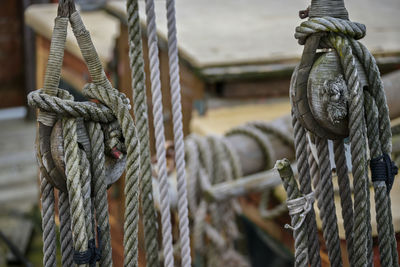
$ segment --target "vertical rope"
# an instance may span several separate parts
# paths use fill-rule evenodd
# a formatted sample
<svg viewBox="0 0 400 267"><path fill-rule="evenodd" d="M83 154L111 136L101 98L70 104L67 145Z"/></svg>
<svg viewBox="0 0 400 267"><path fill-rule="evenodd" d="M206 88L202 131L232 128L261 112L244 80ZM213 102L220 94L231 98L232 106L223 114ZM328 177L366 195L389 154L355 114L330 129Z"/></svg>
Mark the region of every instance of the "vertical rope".
<svg viewBox="0 0 400 267"><path fill-rule="evenodd" d="M332 266L342 266L340 244L334 199L334 195L331 170L328 147L328 143L326 139L322 139L316 136L315 137L319 162L320 178L319 185L318 207L320 210L320 216L322 221L323 235L327 245L329 259Z"/></svg>
<svg viewBox="0 0 400 267"><path fill-rule="evenodd" d="M329 40L340 56L341 64L344 70L348 88L350 93L349 97L350 101L349 110L349 124L350 134L352 167L354 190L354 242L355 266L367 266L369 259L368 245L369 239L367 234L370 223L368 220L368 212L367 173L367 169L366 140L363 132L365 128L364 119L364 101L361 86L359 82L358 75L352 50L346 39L343 38L338 35L335 36L331 35Z"/></svg>
<svg viewBox="0 0 400 267"><path fill-rule="evenodd" d="M82 252L86 251L88 247L88 238L86 230L85 216L84 203L81 190L82 186L80 181L81 175L79 154L79 150L77 141L76 124L76 119L72 118L70 119L62 119L64 146L65 167L67 180L67 188L69 193L70 211L72 218L72 231L75 251Z"/></svg>
<svg viewBox="0 0 400 267"><path fill-rule="evenodd" d="M154 206L152 182L151 163L149 140L149 128L146 91L142 43L138 5L138 0L127 0L129 44L129 53L131 70L131 74L134 102L134 108L135 120L138 131L138 136L140 144L140 170L141 180L140 184L141 190L141 198L143 218L147 266L159 266L158 249L158 243L157 220L156 211Z"/></svg>
<svg viewBox="0 0 400 267"><path fill-rule="evenodd" d="M389 218L389 214L391 212L388 200L388 195L385 182L381 181L375 181L373 183L375 194L375 200L376 216L378 235L380 258L381 266L395 266L392 258L391 237L391 232L390 228L392 223ZM368 121L367 126L368 140L370 151L370 155L371 159L380 157L382 154L379 137L379 128L378 109L373 98L371 96L368 91L364 91L366 119Z"/></svg>
<svg viewBox="0 0 400 267"><path fill-rule="evenodd" d="M53 187L45 178L42 173L40 175L41 189L41 203L42 207L41 211L42 215L43 244L43 255L44 253L43 262L43 266L48 267L56 267L56 232L54 216L55 216L54 207L54 191Z"/></svg>
<svg viewBox="0 0 400 267"><path fill-rule="evenodd" d="M158 44L156 32L155 9L154 4L154 0L146 0L147 29L149 53L150 71L153 109L153 118L155 133L157 162L158 170L158 177L160 184L160 198L161 210L162 232L163 248L165 264L166 267L170 267L174 266L172 238L171 227L170 208L167 177L165 151L165 142L163 118L163 110L161 89L159 65L158 50Z"/></svg>
<svg viewBox="0 0 400 267"><path fill-rule="evenodd" d="M309 168L307 150L307 138L305 129L301 125L294 114L292 114L292 123L294 130L294 138L296 157L298 164L297 163L299 174L300 190L303 195L308 194L312 192L310 171ZM305 226L307 230L308 240L308 251L310 266L321 266L319 241L314 209L312 208L306 217Z"/></svg>
<svg viewBox="0 0 400 267"><path fill-rule="evenodd" d="M176 29L175 6L175 0L168 0L166 1L168 28L168 46L169 68L169 72L171 92L171 97L173 121L174 142L175 152L175 157L177 177L178 203L178 211L180 236L181 256L182 260L181 265L185 267L191 266L189 221L188 214L187 187L186 183L184 142L183 133L182 118L181 95L181 91L179 73L178 50L177 46Z"/></svg>
<svg viewBox="0 0 400 267"><path fill-rule="evenodd" d="M71 224L70 207L68 197L68 193L59 191L59 208L60 230L61 252L61 261L63 267L69 267L73 265L73 244L71 228Z"/></svg>
<svg viewBox="0 0 400 267"><path fill-rule="evenodd" d="M351 193L350 182L349 178L345 152L344 144L342 140L335 140L334 143L334 154L339 187L339 191L341 203L341 210L344 223L345 234L347 243L347 249L351 266L354 262L354 253L353 242L354 238L353 229L353 203Z"/></svg>
<svg viewBox="0 0 400 267"><path fill-rule="evenodd" d="M100 123L88 122L86 125L90 141L91 153L90 151L91 159L91 168L93 180L94 193L94 205L96 213L97 224L101 232L101 246L102 256L100 260L100 266L112 266L112 254L110 230L108 210L107 191L106 179L104 166L105 162L104 147L104 138Z"/></svg>
<svg viewBox="0 0 400 267"><path fill-rule="evenodd" d="M298 186L288 160L284 159L285 160L277 160L275 167L278 171L282 180L284 188L287 193L287 200L293 200L302 196L298 188ZM301 227L293 232L295 243L295 267L308 267L308 259L307 246L308 240L307 235L307 231L304 222ZM300 214L296 213L298 214L291 215L291 223L292 227L297 226L301 219Z"/></svg>

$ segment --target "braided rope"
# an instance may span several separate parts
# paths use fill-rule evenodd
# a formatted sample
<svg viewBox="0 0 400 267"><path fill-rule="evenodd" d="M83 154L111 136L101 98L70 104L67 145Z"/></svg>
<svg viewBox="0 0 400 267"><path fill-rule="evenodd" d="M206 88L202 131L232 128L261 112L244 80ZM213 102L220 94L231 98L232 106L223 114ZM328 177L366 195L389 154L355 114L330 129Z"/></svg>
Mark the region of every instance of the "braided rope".
<svg viewBox="0 0 400 267"><path fill-rule="evenodd" d="M110 230L108 210L107 191L107 186L105 182L105 171L104 166L105 162L104 147L104 137L99 123L89 122L86 125L90 141L91 168L93 180L94 198L94 205L96 212L96 216L97 224L100 229L102 242L100 247L102 254L100 261L100 266L112 266L112 254Z"/></svg>
<svg viewBox="0 0 400 267"><path fill-rule="evenodd" d="M44 177L42 173L40 174L41 190L41 203L42 207L41 211L42 215L43 244L43 255L44 253L43 262L43 266L47 267L51 267L56 266L56 231L54 218L55 214L54 209L54 191L53 187Z"/></svg>
<svg viewBox="0 0 400 267"><path fill-rule="evenodd" d="M278 171L282 180L283 184L288 196L287 200L293 200L302 196L299 189L288 160L284 159L285 160L278 160L275 165L275 167ZM304 267L308 266L308 247L307 245L308 241L307 230L304 223L299 228L295 229L293 233L295 242L295 267ZM291 225L294 226L299 224L301 217L299 213L291 215Z"/></svg>
<svg viewBox="0 0 400 267"><path fill-rule="evenodd" d="M185 168L183 132L182 116L181 97L181 91L179 73L179 67L177 41L175 7L175 0L167 0L166 4L167 13L168 41L169 70L171 93L172 113L174 138L175 158L177 177L178 205L179 227L180 233L181 261L181 265L185 267L191 266L190 243L190 238L188 212L187 190Z"/></svg>
<svg viewBox="0 0 400 267"><path fill-rule="evenodd" d="M319 184L318 207L320 210L320 216L322 221L323 235L327 246L329 259L332 266L342 266L340 244L334 199L334 195L331 170L327 140L316 137L316 143L319 162L320 179Z"/></svg>
<svg viewBox="0 0 400 267"><path fill-rule="evenodd" d="M154 206L152 182L151 163L149 136L149 128L145 79L143 53L138 6L138 0L129 0L127 3L129 43L129 56L130 60L132 84L134 101L134 108L135 120L138 131L138 135L140 146L140 152L141 180L140 184L141 190L141 198L143 218L147 266L159 266L158 249L158 233L157 214Z"/></svg>
<svg viewBox="0 0 400 267"><path fill-rule="evenodd" d="M297 118L293 115L292 123L294 130L294 140L297 163L298 165L300 188L301 193L304 195L308 194L312 192L310 170L309 170L307 150L307 138L305 129L301 125ZM316 223L315 216L314 208L312 207L310 211L306 217L306 225L304 226L306 229L308 237L308 253L311 266L320 266L321 262L319 254L320 249L318 237L318 232Z"/></svg>
<svg viewBox="0 0 400 267"><path fill-rule="evenodd" d="M164 258L164 265L167 267L172 267L174 263L171 227L170 208L167 177L165 151L165 143L163 115L163 107L162 100L160 76L158 52L158 44L156 30L155 11L154 0L146 0L146 13L148 42L151 85L153 109L153 120L155 132L157 162L160 187L161 220L162 224L162 234Z"/></svg>
<svg viewBox="0 0 400 267"><path fill-rule="evenodd" d="M347 243L347 249L351 265L355 262L353 250L354 252L353 243L354 245L353 222L353 203L351 194L350 181L349 179L344 144L342 140L334 140L334 155L338 180L339 187L339 191L341 203L341 209L342 215L344 222L344 226Z"/></svg>

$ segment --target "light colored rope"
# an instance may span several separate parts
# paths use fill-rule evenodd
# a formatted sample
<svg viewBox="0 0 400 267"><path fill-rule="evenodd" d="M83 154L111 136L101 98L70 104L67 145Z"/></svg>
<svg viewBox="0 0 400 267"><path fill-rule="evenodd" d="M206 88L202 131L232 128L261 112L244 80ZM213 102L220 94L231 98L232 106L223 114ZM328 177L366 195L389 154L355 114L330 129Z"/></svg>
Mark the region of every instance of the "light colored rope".
<svg viewBox="0 0 400 267"><path fill-rule="evenodd" d="M131 70L132 87L133 91L135 120L138 131L138 135L140 146L140 171L141 179L140 183L141 191L141 198L145 241L147 266L159 266L158 249L158 227L156 210L154 204L152 181L150 148L149 139L149 128L146 91L143 52L140 25L138 0L127 0L127 9L129 41L129 54Z"/></svg>
<svg viewBox="0 0 400 267"><path fill-rule="evenodd" d="M319 164L320 176L320 180L318 184L319 188L318 203L318 207L320 211L320 215L322 222L323 235L325 240L328 251L328 256L332 267L333 266L342 266L341 252L340 247L340 242L338 233L338 229L334 199L334 195L332 179L332 175L329 156L328 145L327 140L315 136Z"/></svg>
<svg viewBox="0 0 400 267"><path fill-rule="evenodd" d="M185 167L185 162L182 118L181 95L181 91L179 73L179 67L176 31L175 0L166 0L167 17L168 37L169 76L170 80L172 110L173 126L174 138L175 158L177 177L178 205L179 227L180 232L179 236L181 251L181 265L185 267L191 267L190 237L188 211L187 190Z"/></svg>
<svg viewBox="0 0 400 267"><path fill-rule="evenodd" d="M156 31L156 26L154 0L146 0L146 10L147 30L149 53L149 60L151 84L153 111L153 120L155 132L156 150L158 173L158 178L160 186L160 196L161 214L163 249L164 255L164 263L165 267L170 267L174 266L173 248L172 241L170 208L168 187L165 152L165 143L162 99L158 52L158 43Z"/></svg>
<svg viewBox="0 0 400 267"><path fill-rule="evenodd" d="M90 140L91 170L93 175L94 203L96 214L97 225L100 229L101 237L101 248L102 254L99 265L102 266L112 266L112 252L108 208L106 178L104 166L105 162L104 147L104 137L99 123L93 122L87 122L86 127Z"/></svg>

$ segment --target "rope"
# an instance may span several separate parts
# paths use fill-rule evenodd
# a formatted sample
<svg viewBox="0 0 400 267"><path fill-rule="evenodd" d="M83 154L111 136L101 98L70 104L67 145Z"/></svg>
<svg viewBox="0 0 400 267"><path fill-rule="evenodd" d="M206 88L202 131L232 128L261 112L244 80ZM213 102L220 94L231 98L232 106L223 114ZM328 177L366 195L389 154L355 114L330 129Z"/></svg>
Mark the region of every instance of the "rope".
<svg viewBox="0 0 400 267"><path fill-rule="evenodd" d="M93 174L94 201L94 205L96 212L96 217L98 226L102 234L102 239L101 246L102 256L100 260L100 266L112 266L112 256L111 241L109 221L108 211L107 190L107 186L105 182L106 177L104 167L105 162L104 147L104 137L99 123L89 122L86 126L90 140L91 170Z"/></svg>
<svg viewBox="0 0 400 267"><path fill-rule="evenodd" d="M327 140L315 137L319 162L320 180L318 184L319 188L318 201L318 207L320 210L320 216L322 221L323 235L327 246L329 259L332 266L342 266L340 243L338 232L338 228L334 200L334 195L331 170Z"/></svg>
<svg viewBox="0 0 400 267"><path fill-rule="evenodd" d="M138 132L137 132L140 144L140 164L141 168L140 177L141 196L142 206L147 266L159 266L158 249L158 233L157 214L154 206L152 182L151 163L149 136L149 128L146 91L145 82L145 74L144 70L143 53L138 6L138 0L129 0L127 3L128 29L129 37L129 53L133 93L135 121L137 126Z"/></svg>
<svg viewBox="0 0 400 267"><path fill-rule="evenodd" d="M306 151L307 143L306 131L305 130L295 116L293 116L292 124L294 129L294 140L296 156L298 164L299 178L300 186L300 190L302 194L309 194L312 192L310 170L309 171L308 158L307 153L303 153L303 151ZM307 214L305 227L307 232L308 238L308 253L311 266L320 266L321 262L319 254L320 249L318 237L318 233L313 206L312 205L310 212Z"/></svg>
<svg viewBox="0 0 400 267"><path fill-rule="evenodd" d="M351 194L350 181L349 179L344 144L342 140L335 140L334 143L334 155L338 180L342 216L344 221L344 226L347 243L347 250L351 264L354 264L355 261L354 256L354 240L353 227L354 223L353 216L353 203Z"/></svg>
<svg viewBox="0 0 400 267"><path fill-rule="evenodd" d="M68 193L62 192L64 191L59 191L59 207L60 229L61 253L61 262L63 267L73 266L73 243L71 229L71 218L69 215L70 207L68 197Z"/></svg>
<svg viewBox="0 0 400 267"><path fill-rule="evenodd" d="M342 0L331 1L321 0L314 0L309 11L311 19L297 27L295 35L300 44L304 44L306 39L311 35L330 31L321 40L320 47L334 48L337 52L340 59L348 89L350 139L354 182L354 214L352 214L352 203L345 159L343 141L335 141L335 159L337 166L340 194L348 249L351 264L357 266L371 266L373 259L369 196L367 165L367 148L366 139L368 134L369 150L373 160L377 150L376 146L379 142L382 146L382 153L391 154L391 140L390 123L387 106L379 71L374 58L366 48L356 40L365 36L365 25L348 21L348 15ZM383 200L382 188L375 188L376 208L384 218L379 218L378 224L382 223L383 231L387 234L386 239L380 234L380 239L384 239L385 244L380 244L381 261L382 267L391 265L387 250L391 250L391 257L398 259L392 222L390 210L390 199L387 195L386 201ZM361 87L355 62L356 57L362 65L367 75L368 81L368 91L363 92ZM325 170L330 166L323 167L320 159L320 169ZM325 184L322 175L319 187ZM364 103L364 93L367 99L368 103ZM388 211L385 216L382 210ZM372 103L376 100L376 108ZM319 192L319 197L323 193Z"/></svg>
<svg viewBox="0 0 400 267"><path fill-rule="evenodd" d="M52 266L56 266L56 233L54 217L54 190L52 185L40 174L41 190L41 199L42 211L41 209L42 217L43 243L43 266L48 267Z"/></svg>
<svg viewBox="0 0 400 267"><path fill-rule="evenodd" d="M380 260L382 266L396 266L393 262L391 244L391 229L392 222L389 215L390 211L390 207L388 201L387 187L384 181L373 181L374 190L375 192L376 214L378 233ZM368 136L368 141L370 149L370 157L373 159L380 157L382 154L379 138L379 133L378 110L374 100L371 96L368 91L364 92L366 116L368 122L367 126Z"/></svg>
<svg viewBox="0 0 400 267"><path fill-rule="evenodd" d="M149 54L149 60L151 84L153 111L153 120L155 132L156 150L158 172L158 176L160 187L161 222L162 226L162 235L164 259L164 264L166 267L170 267L174 266L173 248L172 241L170 208L167 176L165 152L165 143L163 115L163 107L162 100L160 76L158 52L158 44L156 30L155 11L154 0L146 0L146 13Z"/></svg>
<svg viewBox="0 0 400 267"><path fill-rule="evenodd" d="M291 211L291 225L294 226L293 231L294 238L295 242L295 267L304 267L308 266L308 242L307 229L301 221L305 219L299 214L303 211L300 207L299 211ZM301 194L298 188L297 182L294 178L293 172L287 159L282 160L278 160L275 165L275 167L278 171L281 177L283 184L288 196L287 201L292 201L301 198ZM289 210L290 212L291 207L292 206L288 205Z"/></svg>
<svg viewBox="0 0 400 267"><path fill-rule="evenodd" d="M179 227L180 233L181 261L181 265L185 267L190 267L191 265L190 244L188 211L187 190L185 168L185 162L182 119L181 95L181 91L179 75L178 50L177 46L176 31L175 4L175 0L168 0L166 3L168 27L168 46L169 70L171 93L174 140L175 158L177 177L178 205Z"/></svg>

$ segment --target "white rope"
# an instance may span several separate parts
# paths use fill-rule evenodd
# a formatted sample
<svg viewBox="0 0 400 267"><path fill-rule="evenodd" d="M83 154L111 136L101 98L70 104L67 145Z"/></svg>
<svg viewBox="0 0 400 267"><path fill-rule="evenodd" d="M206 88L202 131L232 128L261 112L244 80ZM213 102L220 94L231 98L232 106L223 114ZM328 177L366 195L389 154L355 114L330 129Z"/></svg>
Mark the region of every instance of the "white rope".
<svg viewBox="0 0 400 267"><path fill-rule="evenodd" d="M187 189L185 167L185 159L184 142L182 120L181 93L179 74L179 69L178 54L176 32L175 5L175 0L166 0L168 28L168 45L169 67L171 94L174 139L175 157L177 177L178 205L181 255L182 260L181 265L185 267L191 267L190 242L190 235L188 213Z"/></svg>

